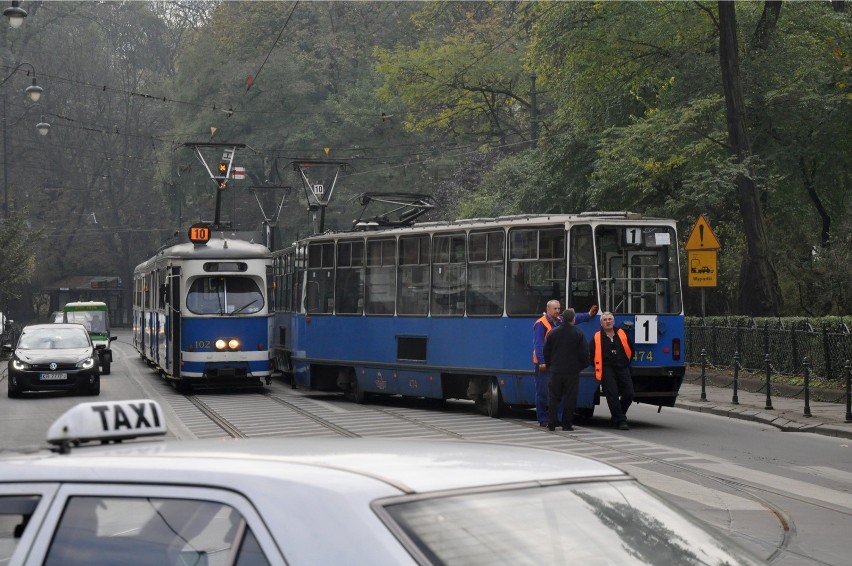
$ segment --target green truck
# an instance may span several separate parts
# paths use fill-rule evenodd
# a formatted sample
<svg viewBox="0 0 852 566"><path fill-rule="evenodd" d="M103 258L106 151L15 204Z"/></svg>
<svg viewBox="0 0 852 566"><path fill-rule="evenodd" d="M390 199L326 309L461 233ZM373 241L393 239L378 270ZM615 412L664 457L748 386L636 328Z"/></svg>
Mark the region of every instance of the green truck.
<svg viewBox="0 0 852 566"><path fill-rule="evenodd" d="M63 308L64 322L82 324L87 330L99 356L99 363L102 374L106 375L110 374L110 368L112 360L112 353L110 347L111 342L118 338L110 335L108 306L104 302L88 301L67 303Z"/></svg>

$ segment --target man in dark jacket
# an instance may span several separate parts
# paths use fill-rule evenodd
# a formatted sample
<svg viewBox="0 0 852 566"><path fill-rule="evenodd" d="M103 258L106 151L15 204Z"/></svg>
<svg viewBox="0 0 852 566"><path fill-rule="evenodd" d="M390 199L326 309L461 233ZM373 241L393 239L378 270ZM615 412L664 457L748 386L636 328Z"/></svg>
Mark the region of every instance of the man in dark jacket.
<svg viewBox="0 0 852 566"><path fill-rule="evenodd" d="M554 329L547 335L543 349L544 362L551 373L549 388L548 417L548 430L555 430L557 419L557 408L562 402L562 430L573 431L573 418L578 396L580 372L589 365L589 347L584 335L574 326L575 318L575 311L569 308L564 311L562 325Z"/></svg>

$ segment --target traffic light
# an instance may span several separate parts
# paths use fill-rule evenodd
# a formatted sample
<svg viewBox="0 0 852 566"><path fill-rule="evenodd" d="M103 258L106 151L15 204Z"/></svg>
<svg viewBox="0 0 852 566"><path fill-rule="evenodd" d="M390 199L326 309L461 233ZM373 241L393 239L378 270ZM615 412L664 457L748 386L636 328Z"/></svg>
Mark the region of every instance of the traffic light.
<svg viewBox="0 0 852 566"><path fill-rule="evenodd" d="M220 162L218 166L218 176L221 177L226 177L227 175L228 168L228 164L225 162Z"/></svg>

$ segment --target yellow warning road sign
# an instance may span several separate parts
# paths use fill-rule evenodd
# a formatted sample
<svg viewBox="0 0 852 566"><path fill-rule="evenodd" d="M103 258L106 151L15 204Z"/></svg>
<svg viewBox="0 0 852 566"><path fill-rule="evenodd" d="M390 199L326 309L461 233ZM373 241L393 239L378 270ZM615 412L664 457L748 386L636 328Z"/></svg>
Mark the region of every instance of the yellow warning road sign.
<svg viewBox="0 0 852 566"><path fill-rule="evenodd" d="M688 251L688 283L689 287L717 287L717 253L714 249L707 251Z"/></svg>
<svg viewBox="0 0 852 566"><path fill-rule="evenodd" d="M698 217L694 226L686 242L685 247L686 252L687 251L717 250L721 248L720 242L712 230L706 218L703 214Z"/></svg>

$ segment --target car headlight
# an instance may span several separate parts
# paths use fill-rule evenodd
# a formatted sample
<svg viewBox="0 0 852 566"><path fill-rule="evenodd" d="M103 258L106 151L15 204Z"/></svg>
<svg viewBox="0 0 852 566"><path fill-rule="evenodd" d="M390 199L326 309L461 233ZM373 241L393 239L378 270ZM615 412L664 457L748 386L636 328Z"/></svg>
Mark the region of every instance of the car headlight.
<svg viewBox="0 0 852 566"><path fill-rule="evenodd" d="M222 339L217 339L215 342L215 346L216 350L221 351L225 349L226 345L226 341Z"/></svg>
<svg viewBox="0 0 852 566"><path fill-rule="evenodd" d="M16 370L21 371L30 369L30 365L16 358L15 357L12 361L12 367Z"/></svg>
<svg viewBox="0 0 852 566"><path fill-rule="evenodd" d="M230 339L228 343L229 350L230 349L235 351L239 349L240 345L240 344L239 340L235 339Z"/></svg>
<svg viewBox="0 0 852 566"><path fill-rule="evenodd" d="M79 362L77 362L76 367L83 369L90 369L95 366L95 362L94 358L90 357Z"/></svg>

